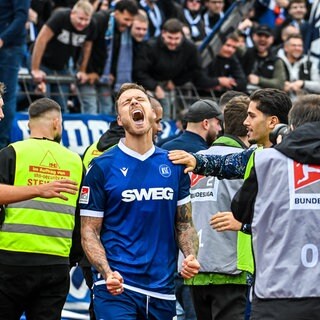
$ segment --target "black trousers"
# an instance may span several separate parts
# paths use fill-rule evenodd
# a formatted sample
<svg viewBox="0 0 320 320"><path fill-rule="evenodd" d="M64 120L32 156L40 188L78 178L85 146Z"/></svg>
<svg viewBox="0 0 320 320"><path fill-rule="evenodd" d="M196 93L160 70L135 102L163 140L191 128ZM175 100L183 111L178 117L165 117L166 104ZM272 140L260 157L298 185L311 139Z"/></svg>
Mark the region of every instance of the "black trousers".
<svg viewBox="0 0 320 320"><path fill-rule="evenodd" d="M206 320L243 320L245 312L248 287L247 285L225 284L221 285L212 285L190 286L195 309L197 317L197 319Z"/></svg>
<svg viewBox="0 0 320 320"><path fill-rule="evenodd" d="M260 299L255 296L254 295L252 303L251 315L250 319L253 320L320 320L320 298L312 298L290 299Z"/></svg>
<svg viewBox="0 0 320 320"><path fill-rule="evenodd" d="M62 311L69 289L70 284L69 265L41 266L14 266L0 265L0 320L19 320L24 311L27 319L28 320L60 320Z"/></svg>

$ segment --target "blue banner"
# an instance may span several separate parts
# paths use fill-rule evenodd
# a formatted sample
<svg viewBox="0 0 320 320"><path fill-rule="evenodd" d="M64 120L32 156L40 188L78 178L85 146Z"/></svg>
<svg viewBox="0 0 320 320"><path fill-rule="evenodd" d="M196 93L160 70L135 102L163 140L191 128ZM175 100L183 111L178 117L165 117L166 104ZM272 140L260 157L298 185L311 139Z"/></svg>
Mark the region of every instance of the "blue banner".
<svg viewBox="0 0 320 320"><path fill-rule="evenodd" d="M115 116L101 115L75 114L63 114L63 125L62 144L66 147L75 152L82 155L89 145L98 140L103 133L109 129L110 123L111 121L115 120ZM11 134L11 141L13 142L23 140L29 138L28 117L28 113L17 113L13 124L13 128ZM163 130L160 137L162 139L174 134L176 130L176 126L174 121L162 121Z"/></svg>

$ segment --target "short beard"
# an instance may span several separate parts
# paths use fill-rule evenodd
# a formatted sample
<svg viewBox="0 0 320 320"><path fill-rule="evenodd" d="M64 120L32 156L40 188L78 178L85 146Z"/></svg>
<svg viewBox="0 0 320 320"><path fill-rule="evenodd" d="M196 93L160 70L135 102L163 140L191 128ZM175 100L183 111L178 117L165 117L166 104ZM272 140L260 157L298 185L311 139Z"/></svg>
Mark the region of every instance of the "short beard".
<svg viewBox="0 0 320 320"><path fill-rule="evenodd" d="M206 142L208 146L211 146L216 139L217 137L216 133L215 135L211 135L207 134L206 138Z"/></svg>
<svg viewBox="0 0 320 320"><path fill-rule="evenodd" d="M248 139L249 144L253 145L258 143L257 142L255 139L254 139Z"/></svg>

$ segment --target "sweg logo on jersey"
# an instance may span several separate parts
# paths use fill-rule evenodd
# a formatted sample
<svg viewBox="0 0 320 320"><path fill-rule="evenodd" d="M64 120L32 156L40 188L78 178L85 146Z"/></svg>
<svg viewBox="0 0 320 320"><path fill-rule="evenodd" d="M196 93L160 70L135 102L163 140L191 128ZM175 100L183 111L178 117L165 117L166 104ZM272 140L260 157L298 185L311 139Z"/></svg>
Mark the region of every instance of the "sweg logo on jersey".
<svg viewBox="0 0 320 320"><path fill-rule="evenodd" d="M160 187L158 188L151 188L147 189L143 188L139 190L138 189L124 190L122 193L122 201L127 202L147 200L172 200L174 192L172 188L164 188Z"/></svg>

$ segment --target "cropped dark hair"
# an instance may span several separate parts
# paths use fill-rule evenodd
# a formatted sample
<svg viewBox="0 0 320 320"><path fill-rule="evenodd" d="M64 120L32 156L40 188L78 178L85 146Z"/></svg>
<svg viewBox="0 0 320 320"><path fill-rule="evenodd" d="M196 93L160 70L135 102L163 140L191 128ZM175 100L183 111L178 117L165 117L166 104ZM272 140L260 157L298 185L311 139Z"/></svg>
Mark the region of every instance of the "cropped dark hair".
<svg viewBox="0 0 320 320"><path fill-rule="evenodd" d="M135 15L138 14L138 7L137 3L133 0L121 0L116 3L115 6L114 10L117 10L121 12L128 11L131 15Z"/></svg>
<svg viewBox="0 0 320 320"><path fill-rule="evenodd" d="M163 25L162 30L171 33L176 33L183 32L183 23L179 20L175 18L171 18L173 19L168 19Z"/></svg>
<svg viewBox="0 0 320 320"><path fill-rule="evenodd" d="M219 105L222 109L232 98L239 96L246 96L248 95L243 92L233 90L229 90L222 94L219 100Z"/></svg>
<svg viewBox="0 0 320 320"><path fill-rule="evenodd" d="M37 118L41 116L45 113L49 111L55 110L56 111L61 112L61 108L58 103L51 99L47 98L42 98L35 100L29 107L28 111L30 119Z"/></svg>
<svg viewBox="0 0 320 320"><path fill-rule="evenodd" d="M295 128L309 122L316 122L320 121L320 95L312 94L307 94L309 95L300 96L294 103L292 108L289 113L289 124Z"/></svg>
<svg viewBox="0 0 320 320"><path fill-rule="evenodd" d="M257 103L257 109L261 111L264 114L268 116L275 116L279 118L280 123L288 124L288 113L292 106L292 103L289 97L285 92L278 89L269 88L265 89L259 89L253 92L250 96L250 100Z"/></svg>
<svg viewBox="0 0 320 320"><path fill-rule="evenodd" d="M237 96L233 98L225 105L224 112L224 133L242 137L247 135L247 130L243 123L247 116L247 112L250 101L249 97L242 95L244 96Z"/></svg>

